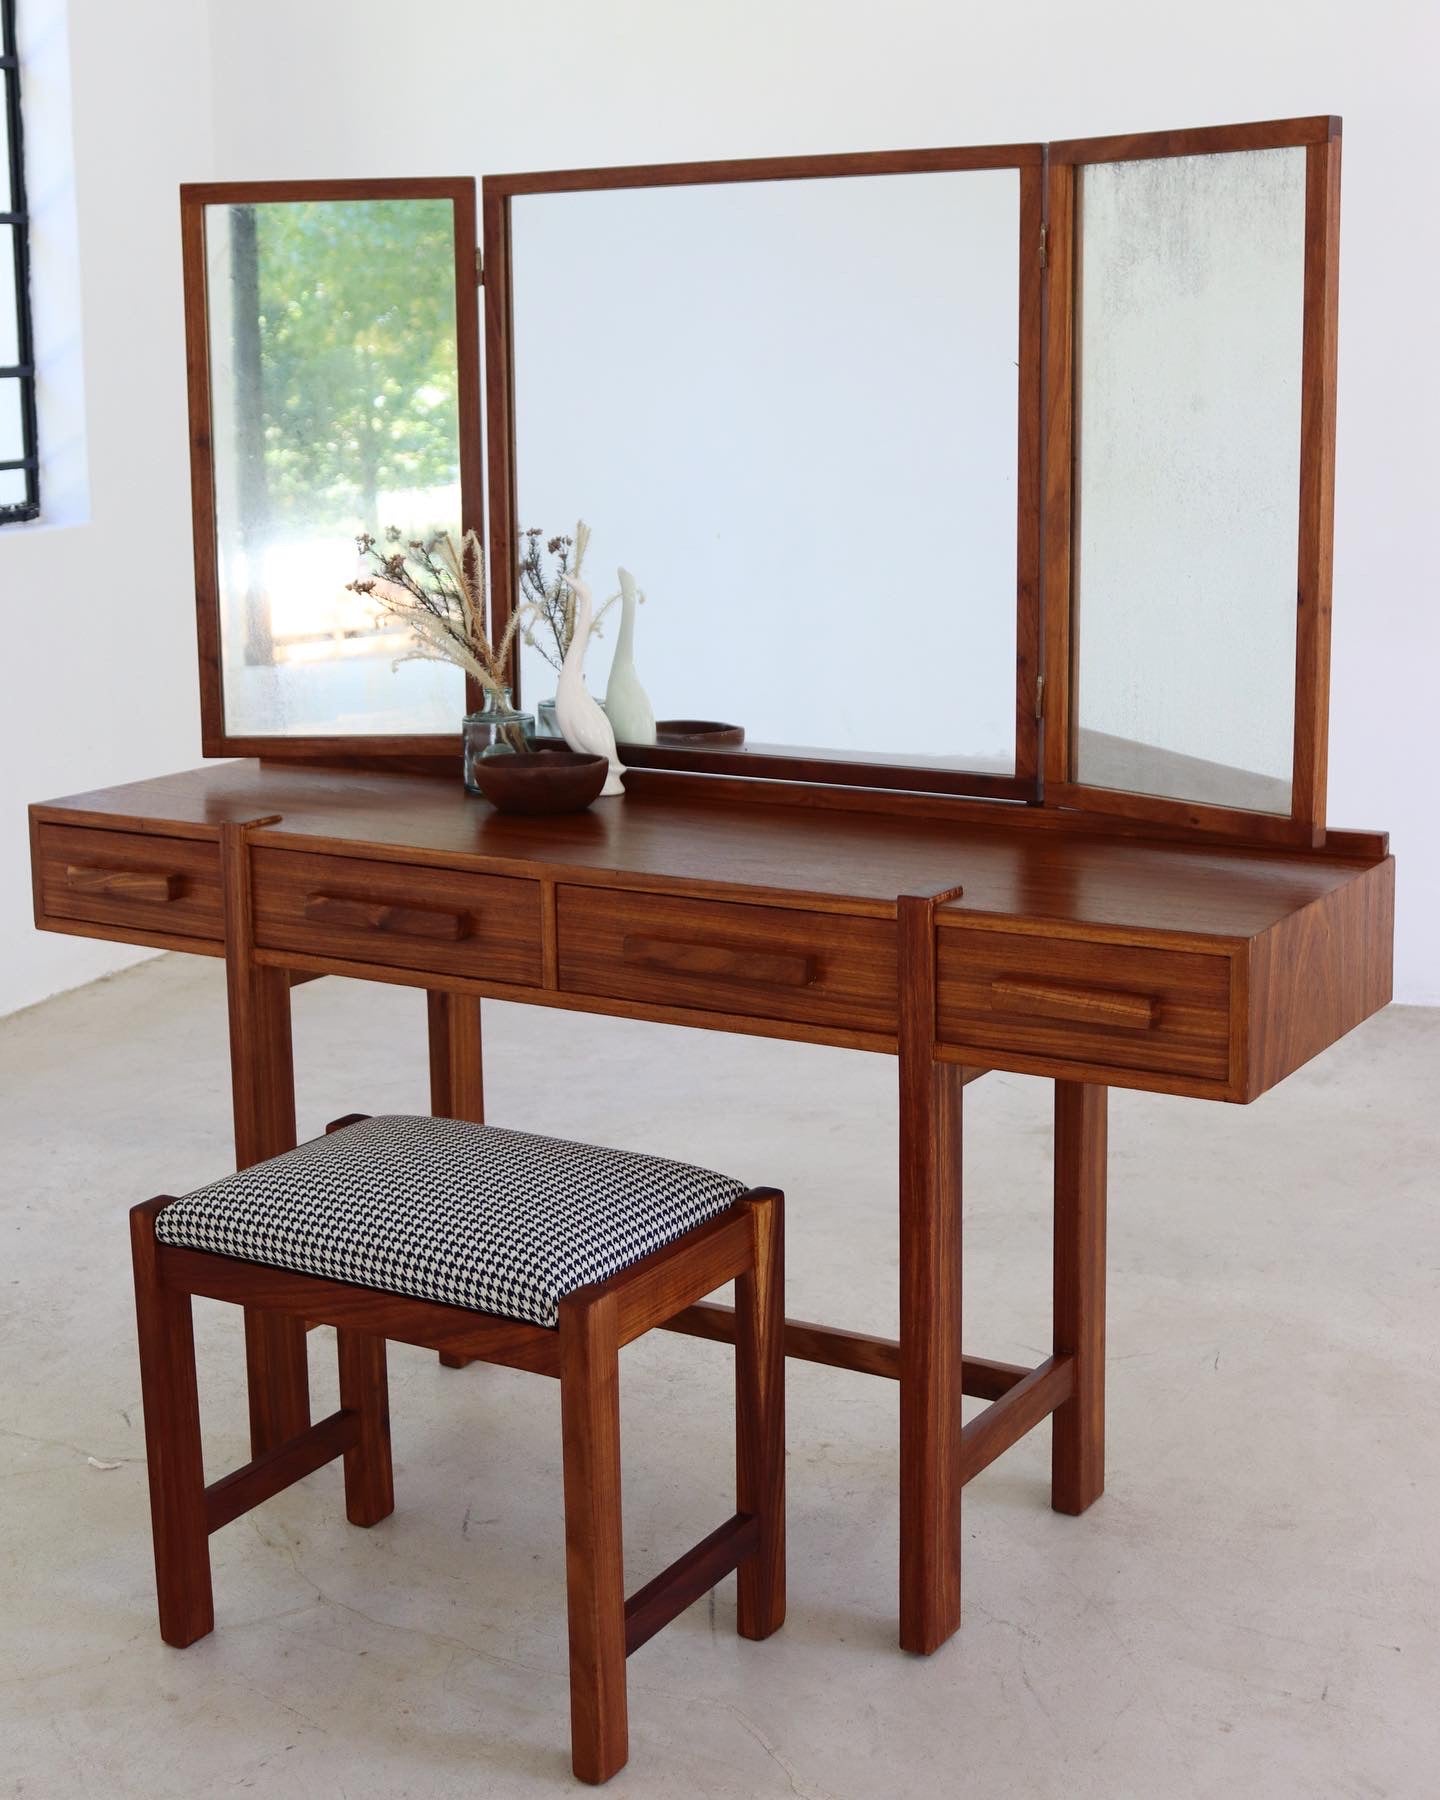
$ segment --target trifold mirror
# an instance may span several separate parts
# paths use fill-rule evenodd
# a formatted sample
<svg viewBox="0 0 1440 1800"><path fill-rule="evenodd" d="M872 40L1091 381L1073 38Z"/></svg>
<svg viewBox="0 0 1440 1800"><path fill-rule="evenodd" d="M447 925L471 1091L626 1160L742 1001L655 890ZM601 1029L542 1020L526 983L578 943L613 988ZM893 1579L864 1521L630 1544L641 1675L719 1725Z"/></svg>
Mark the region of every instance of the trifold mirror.
<svg viewBox="0 0 1440 1800"><path fill-rule="evenodd" d="M644 595L634 654L661 729L655 741L621 746L627 764L1051 803L1302 842L1323 826L1339 123L1323 118L1073 143L487 177L483 189L488 561L495 628L524 600L526 556L589 521L586 576L602 604L626 569ZM479 524L480 392L472 182L270 183L182 190L206 753L411 755L453 748L466 698L452 670L402 661L394 632L353 592L356 534L419 536ZM516 642L515 692L532 713L555 691L557 645L538 624ZM590 652L589 684L603 698L619 608ZM686 728L696 720L732 728L713 741Z"/></svg>

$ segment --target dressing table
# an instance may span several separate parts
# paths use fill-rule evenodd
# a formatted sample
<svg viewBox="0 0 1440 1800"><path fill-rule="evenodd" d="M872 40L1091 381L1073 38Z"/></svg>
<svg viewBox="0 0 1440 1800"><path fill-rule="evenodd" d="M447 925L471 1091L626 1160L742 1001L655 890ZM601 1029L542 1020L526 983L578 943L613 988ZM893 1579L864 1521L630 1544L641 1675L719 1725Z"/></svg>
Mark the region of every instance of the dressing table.
<svg viewBox="0 0 1440 1800"><path fill-rule="evenodd" d="M1053 1507L1079 1514L1103 1491L1106 1094L1111 1085L1240 1104L1254 1100L1389 1001L1394 869L1383 834L1328 829L1325 798L1338 224L1339 121L1323 118L1080 142L487 177L478 257L473 182L226 184L182 191L204 749L211 767L33 806L35 920L41 928L225 958L239 1165L295 1144L289 987L332 973L426 989L433 1110L482 1120L481 1000L491 998L893 1055L900 1085L900 1339L789 1320L788 1354L896 1381L900 1397L900 1643L928 1654L959 1626L961 1488L1024 1433L1053 1417ZM459 783L458 692L425 667L389 671L396 647L298 547L346 539L333 520L411 502L446 403L457 521L487 525L492 614L501 627L516 601L521 507L584 503L621 558L653 557L639 659L660 711L745 716L743 745L623 744L627 795L561 819L501 817ZM1033 1370L965 1353L960 1333L962 1088L988 1069L1042 1077L1055 1084L1054 1354ZM336 215L357 242L419 206L405 283L374 300L367 392L413 415L356 451L369 501L333 506L297 393L319 388L322 353L304 345L311 300L349 304L337 279L295 288L280 324L265 281ZM307 1414L304 1333L293 1320L246 1317L255 1453L299 1430ZM774 492L780 534L706 505L645 535L649 509L681 505L672 467L695 455L721 490ZM908 408L951 377L961 384L915 414L924 469L884 429L883 404ZM928 266L912 292L900 249L937 243L937 218L960 264ZM788 645L786 606L808 619L804 657L770 681L766 645ZM874 342L854 337L850 306L875 325L896 281L915 303ZM673 1327L726 1342L734 1318L713 1303L691 1308ZM896 504L910 491L943 551L921 555ZM443 321L435 366L400 370L427 318ZM731 434L730 405L754 421L757 476ZM541 700L545 674L527 646L516 683ZM384 351L382 323L410 303L401 348ZM848 684L825 660L837 636L854 652ZM488 462L481 479L480 277ZM556 278L557 242L587 278ZM607 487L618 440L634 458ZM963 1425L962 1394L991 1404ZM710 278L736 284L717 312ZM613 277L625 305L593 300Z"/></svg>

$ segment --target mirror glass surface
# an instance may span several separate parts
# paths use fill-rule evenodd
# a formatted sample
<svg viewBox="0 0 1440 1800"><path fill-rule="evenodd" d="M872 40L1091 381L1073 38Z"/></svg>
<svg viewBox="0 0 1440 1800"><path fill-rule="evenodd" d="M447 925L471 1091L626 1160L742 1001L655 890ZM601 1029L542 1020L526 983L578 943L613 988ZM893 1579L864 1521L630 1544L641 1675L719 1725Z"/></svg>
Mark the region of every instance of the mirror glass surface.
<svg viewBox="0 0 1440 1800"><path fill-rule="evenodd" d="M599 603L616 590L623 566L647 597L635 614L634 666L658 720L710 720L744 727L747 748L1008 774L1015 768L1019 174L1009 169L521 196L512 201L517 523L552 538L584 517L593 533L584 570ZM541 632L521 652L526 709L555 693L554 643ZM603 700L622 613L612 608L586 663L590 691Z"/></svg>
<svg viewBox="0 0 1440 1800"><path fill-rule="evenodd" d="M1085 784L1274 813L1290 812L1293 753L1306 152L1297 148L1092 165L1080 170L1078 243L1075 773Z"/></svg>
<svg viewBox="0 0 1440 1800"><path fill-rule="evenodd" d="M231 736L456 732L464 709L464 679L457 670L430 662L395 663L407 648L403 635L376 622L374 603L345 590L357 572L356 534L398 527L408 539L459 528L460 509L453 205L449 200L289 201L206 207L205 234L218 580L226 731Z"/></svg>

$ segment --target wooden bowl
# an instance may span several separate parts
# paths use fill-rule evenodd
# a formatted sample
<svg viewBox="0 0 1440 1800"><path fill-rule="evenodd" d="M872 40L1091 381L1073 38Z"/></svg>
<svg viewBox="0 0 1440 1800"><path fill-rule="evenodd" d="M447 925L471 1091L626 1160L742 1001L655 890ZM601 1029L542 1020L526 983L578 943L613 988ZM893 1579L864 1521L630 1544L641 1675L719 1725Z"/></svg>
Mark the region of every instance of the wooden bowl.
<svg viewBox="0 0 1440 1800"><path fill-rule="evenodd" d="M668 743L698 747L733 747L743 745L745 738L744 727L716 721L680 719L656 721L657 739Z"/></svg>
<svg viewBox="0 0 1440 1800"><path fill-rule="evenodd" d="M472 778L485 797L501 813L536 816L572 813L586 809L599 795L607 778L608 760L605 756L576 753L567 749L545 750L477 758L471 764Z"/></svg>

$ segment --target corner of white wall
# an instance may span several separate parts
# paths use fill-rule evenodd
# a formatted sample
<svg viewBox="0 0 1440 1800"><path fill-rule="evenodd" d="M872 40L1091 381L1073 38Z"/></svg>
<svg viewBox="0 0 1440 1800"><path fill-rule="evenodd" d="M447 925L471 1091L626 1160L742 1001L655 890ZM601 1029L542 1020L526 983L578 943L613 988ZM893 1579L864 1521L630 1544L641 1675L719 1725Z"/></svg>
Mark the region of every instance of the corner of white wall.
<svg viewBox="0 0 1440 1800"><path fill-rule="evenodd" d="M200 761L177 189L181 181L209 179L215 162L209 7L166 0L28 0L22 5L27 161L46 232L33 289L45 392L41 452L46 464L41 523L0 529L0 615L7 653L0 660L0 943L0 1015L153 954L131 947L34 932L25 808L30 802L193 766Z"/></svg>

